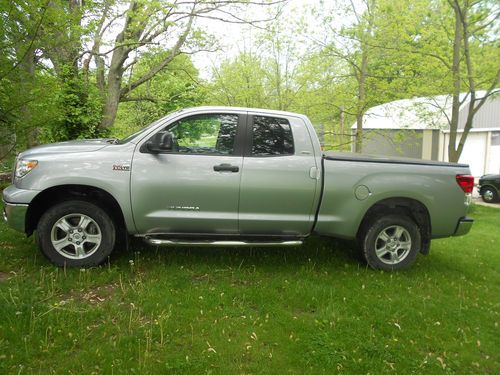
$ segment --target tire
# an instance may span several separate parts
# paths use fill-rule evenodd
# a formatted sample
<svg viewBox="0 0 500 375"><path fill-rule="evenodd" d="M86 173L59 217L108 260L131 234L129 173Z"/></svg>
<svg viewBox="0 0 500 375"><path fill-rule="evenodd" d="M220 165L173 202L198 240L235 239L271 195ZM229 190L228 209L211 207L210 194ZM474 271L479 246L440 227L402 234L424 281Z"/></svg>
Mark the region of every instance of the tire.
<svg viewBox="0 0 500 375"><path fill-rule="evenodd" d="M496 202L498 198L498 194L497 193L494 189L490 187L487 187L482 189L481 194L482 200L486 203L492 203Z"/></svg>
<svg viewBox="0 0 500 375"><path fill-rule="evenodd" d="M380 216L373 220L364 233L362 240L362 250L363 256L368 265L374 269L386 270L388 271L405 269L411 266L414 262L421 246L421 236L420 231L417 225L412 219L405 215L401 214L391 214L386 216Z"/></svg>
<svg viewBox="0 0 500 375"><path fill-rule="evenodd" d="M40 219L37 228L38 244L43 254L55 265L73 267L89 267L98 265L106 260L114 248L116 232L114 222L103 209L90 202L78 200L72 200L58 203L47 210Z"/></svg>

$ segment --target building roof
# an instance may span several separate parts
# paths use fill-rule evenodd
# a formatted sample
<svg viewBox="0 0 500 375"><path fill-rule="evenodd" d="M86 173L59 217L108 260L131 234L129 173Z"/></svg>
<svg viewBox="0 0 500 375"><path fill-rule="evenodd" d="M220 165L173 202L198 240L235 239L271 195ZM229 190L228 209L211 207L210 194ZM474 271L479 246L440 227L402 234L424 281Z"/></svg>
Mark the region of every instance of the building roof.
<svg viewBox="0 0 500 375"><path fill-rule="evenodd" d="M452 95L440 95L432 97L419 97L394 101L370 108L365 114L363 128L366 129L410 129L414 130L425 129L440 129L444 131L450 128L448 119L451 119L452 99ZM491 129L500 127L500 95L494 94L487 101L475 115L473 128ZM460 106L459 118L459 129L463 129L467 116L470 99L468 94L462 93L459 98L465 102ZM480 98L485 95L485 91L477 91L475 97ZM352 128L357 126L353 123Z"/></svg>

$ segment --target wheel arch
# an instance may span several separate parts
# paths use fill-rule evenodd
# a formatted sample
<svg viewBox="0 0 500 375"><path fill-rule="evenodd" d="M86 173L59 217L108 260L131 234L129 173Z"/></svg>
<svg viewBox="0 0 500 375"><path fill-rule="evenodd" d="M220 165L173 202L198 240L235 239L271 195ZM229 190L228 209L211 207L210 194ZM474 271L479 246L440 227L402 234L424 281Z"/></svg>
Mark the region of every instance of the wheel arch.
<svg viewBox="0 0 500 375"><path fill-rule="evenodd" d="M115 224L117 229L117 236L120 241L125 240L126 244L128 238L125 221L122 209L117 201L112 194L101 188L88 185L72 184L67 185L59 185L48 188L42 191L34 197L29 206L26 215L26 222L25 231L28 236L32 235L37 226L40 219L45 211L54 205L61 202L75 199L78 200L84 200L98 204L105 209Z"/></svg>
<svg viewBox="0 0 500 375"><path fill-rule="evenodd" d="M404 197L393 197L383 199L376 202L366 211L361 221L357 231L356 237L358 240L362 237L372 221L379 216L389 214L400 213L409 216L419 226L422 242L421 252L425 254L429 253L432 228L432 224L428 208L421 202L415 199Z"/></svg>
<svg viewBox="0 0 500 375"><path fill-rule="evenodd" d="M492 188L498 195L499 193L499 189L498 189L492 184L486 183L488 184L481 185L480 192L481 196L483 193L484 189L488 188Z"/></svg>

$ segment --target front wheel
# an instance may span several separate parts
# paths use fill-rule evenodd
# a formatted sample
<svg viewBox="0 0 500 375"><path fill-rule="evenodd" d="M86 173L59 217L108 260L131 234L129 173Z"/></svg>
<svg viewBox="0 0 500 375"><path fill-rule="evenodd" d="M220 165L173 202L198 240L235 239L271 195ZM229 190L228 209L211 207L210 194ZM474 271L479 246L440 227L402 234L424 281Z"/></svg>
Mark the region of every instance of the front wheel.
<svg viewBox="0 0 500 375"><path fill-rule="evenodd" d="M492 203L494 202L498 199L496 191L489 187L487 187L482 190L482 198L484 202L488 203Z"/></svg>
<svg viewBox="0 0 500 375"><path fill-rule="evenodd" d="M97 265L105 261L113 249L115 242L115 227L113 222L104 210L90 202L73 200L59 203L47 210L40 219L37 229L39 247L44 255L53 263L59 266L80 267L88 267Z"/></svg>
<svg viewBox="0 0 500 375"><path fill-rule="evenodd" d="M369 266L375 269L388 270L396 270L408 268L413 264L420 249L421 245L421 237L419 228L413 220L407 216L403 215L389 215L376 218L367 229L362 239L362 245L363 255Z"/></svg>

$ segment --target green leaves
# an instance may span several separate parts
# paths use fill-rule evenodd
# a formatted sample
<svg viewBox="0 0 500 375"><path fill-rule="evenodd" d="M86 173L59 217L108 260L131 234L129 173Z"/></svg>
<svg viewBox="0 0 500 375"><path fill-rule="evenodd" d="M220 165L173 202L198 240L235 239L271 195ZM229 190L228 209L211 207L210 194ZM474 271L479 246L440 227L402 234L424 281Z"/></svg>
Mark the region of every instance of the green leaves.
<svg viewBox="0 0 500 375"><path fill-rule="evenodd" d="M119 109L116 122L111 131L117 136L124 136L130 134L173 111L183 108L196 106L202 104L206 95L204 87L199 83L198 72L187 55L180 55L171 62L166 69L159 73L151 80L124 97ZM168 52L157 49L143 55L140 63L135 66L134 73L128 80L133 81L136 76L140 76L163 59Z"/></svg>

